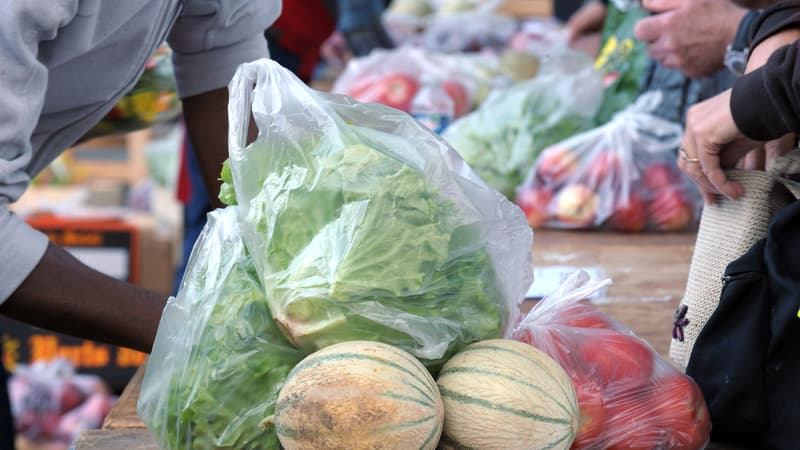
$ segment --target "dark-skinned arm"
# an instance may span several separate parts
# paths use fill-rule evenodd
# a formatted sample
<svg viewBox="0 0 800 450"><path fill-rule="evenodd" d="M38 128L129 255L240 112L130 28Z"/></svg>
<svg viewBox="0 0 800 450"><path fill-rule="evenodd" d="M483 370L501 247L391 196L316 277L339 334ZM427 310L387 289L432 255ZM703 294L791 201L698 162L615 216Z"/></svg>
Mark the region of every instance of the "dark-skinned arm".
<svg viewBox="0 0 800 450"><path fill-rule="evenodd" d="M70 335L149 352L152 347L161 315L166 302L166 297L115 279L89 268L59 246L49 244L40 262L22 284L0 308L0 314L40 327Z"/></svg>

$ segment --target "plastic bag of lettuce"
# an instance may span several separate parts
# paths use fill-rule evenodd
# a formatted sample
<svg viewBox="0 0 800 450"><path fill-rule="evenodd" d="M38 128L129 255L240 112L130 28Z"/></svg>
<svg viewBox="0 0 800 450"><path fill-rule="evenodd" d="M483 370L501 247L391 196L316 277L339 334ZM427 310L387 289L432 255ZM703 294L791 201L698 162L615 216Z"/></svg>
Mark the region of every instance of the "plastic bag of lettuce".
<svg viewBox="0 0 800 450"><path fill-rule="evenodd" d="M274 412L274 403L288 373L305 356L284 338L271 318L263 291L242 242L234 206L210 213L207 224L194 248L177 298L170 300L163 313L154 347L143 383L138 410L161 447L168 450L201 449L279 449L277 437L272 429L261 429L260 422Z"/></svg>
<svg viewBox="0 0 800 450"><path fill-rule="evenodd" d="M591 58L579 52L563 48L556 51L543 61L540 73L534 78L493 94L479 109L453 123L444 133L444 137L485 181L510 199L514 199L516 189L525 179L541 150L593 126L593 118L604 96L601 75L594 70Z"/></svg>
<svg viewBox="0 0 800 450"><path fill-rule="evenodd" d="M308 352L339 342L356 339L381 341L409 351L433 369L454 352L470 342L500 336L512 319L531 281L530 245L533 236L521 211L501 195L484 184L447 143L406 114L382 105L357 103L347 97L311 90L292 74L272 61L263 60L241 66L230 85L229 170L222 175L234 186L224 189L228 203L236 202L243 239L260 278L274 320L292 344ZM259 130L258 139L246 146L247 127L252 113Z"/></svg>

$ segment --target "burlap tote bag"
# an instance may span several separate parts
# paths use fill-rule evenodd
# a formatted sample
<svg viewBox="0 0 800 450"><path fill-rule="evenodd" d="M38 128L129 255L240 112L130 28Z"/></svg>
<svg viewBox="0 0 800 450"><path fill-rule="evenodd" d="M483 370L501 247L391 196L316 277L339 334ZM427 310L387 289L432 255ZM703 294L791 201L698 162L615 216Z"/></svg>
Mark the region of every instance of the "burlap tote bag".
<svg viewBox="0 0 800 450"><path fill-rule="evenodd" d="M768 171L754 171L732 170L726 172L728 178L743 184L746 193L737 200L722 199L718 204L704 207L684 296L676 313L674 328L669 355L680 369L685 370L697 337L717 307L723 286L723 275L728 264L746 253L754 243L766 237L769 223L774 213L800 197L800 184L790 179L800 174L800 150L796 149L777 160Z"/></svg>

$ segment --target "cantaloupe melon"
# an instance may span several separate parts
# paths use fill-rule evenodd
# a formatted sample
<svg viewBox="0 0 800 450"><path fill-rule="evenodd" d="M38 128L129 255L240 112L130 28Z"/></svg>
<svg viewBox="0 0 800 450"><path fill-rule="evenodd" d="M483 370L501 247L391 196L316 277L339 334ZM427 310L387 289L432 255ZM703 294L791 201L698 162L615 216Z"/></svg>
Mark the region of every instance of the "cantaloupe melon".
<svg viewBox="0 0 800 450"><path fill-rule="evenodd" d="M424 366L410 354L398 348L377 342L353 341L329 346L308 356L292 370L278 396L274 419L274 425L281 444L286 450L309 449L375 450L390 449L435 449L443 428L444 408L436 383Z"/></svg>
<svg viewBox="0 0 800 450"><path fill-rule="evenodd" d="M512 450L569 449L576 435L579 413L574 387L567 373L549 356L532 346L511 340L495 339L471 344L450 359L442 368L437 382L445 405L445 426L440 448L447 449Z"/></svg>

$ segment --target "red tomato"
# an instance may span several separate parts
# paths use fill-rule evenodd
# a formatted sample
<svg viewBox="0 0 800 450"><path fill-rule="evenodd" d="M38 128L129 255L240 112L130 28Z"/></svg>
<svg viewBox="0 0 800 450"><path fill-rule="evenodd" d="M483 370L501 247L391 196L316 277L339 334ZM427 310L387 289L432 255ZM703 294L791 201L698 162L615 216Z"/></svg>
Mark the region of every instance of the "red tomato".
<svg viewBox="0 0 800 450"><path fill-rule="evenodd" d="M711 424L708 411L699 388L691 379L678 372L672 372L640 390L638 395L631 391L627 402L619 400L609 411L609 415L613 415L609 425L611 435L616 435L609 450L649 450L660 448L675 450L698 450L703 448L710 436Z"/></svg>
<svg viewBox="0 0 800 450"><path fill-rule="evenodd" d="M602 386L595 380L588 377L578 376L573 376L573 380L576 391L580 413L580 419L579 426L576 437L572 445L571 449L586 449L597 448L604 433L606 422L606 408Z"/></svg>
<svg viewBox="0 0 800 450"><path fill-rule="evenodd" d="M630 381L634 383L649 379L653 372L653 352L637 338L629 335L618 333L609 333L594 339L586 339L582 341L578 350L579 356L585 364L593 368L598 377L605 386L613 382Z"/></svg>
<svg viewBox="0 0 800 450"><path fill-rule="evenodd" d="M576 303L564 309L557 311L553 316L552 322L556 324L572 327L581 328L614 329L610 321L599 311L593 307L585 304Z"/></svg>
<svg viewBox="0 0 800 450"><path fill-rule="evenodd" d="M453 81L442 81L442 88L446 91L453 101L454 107L455 117L460 117L469 112L470 104L469 96L465 88L461 83Z"/></svg>

